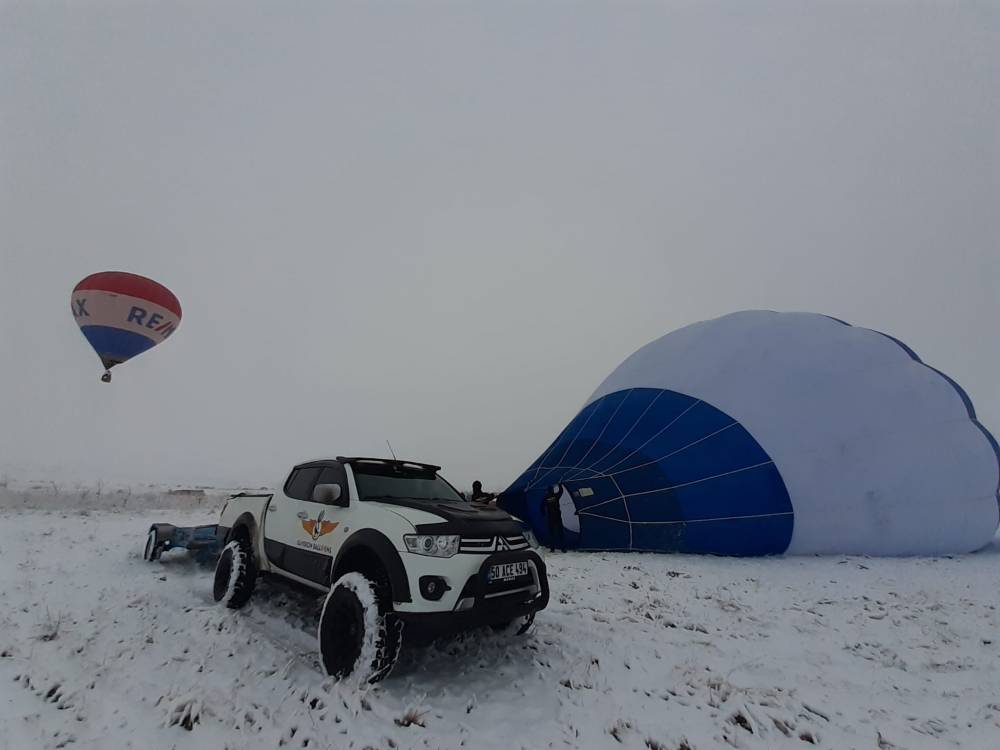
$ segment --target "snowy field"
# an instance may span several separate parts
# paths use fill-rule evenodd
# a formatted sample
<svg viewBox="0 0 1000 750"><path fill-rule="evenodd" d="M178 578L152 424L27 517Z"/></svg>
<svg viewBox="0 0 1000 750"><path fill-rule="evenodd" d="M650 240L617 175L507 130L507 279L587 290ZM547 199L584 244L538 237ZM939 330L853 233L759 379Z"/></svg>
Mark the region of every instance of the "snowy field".
<svg viewBox="0 0 1000 750"><path fill-rule="evenodd" d="M142 562L141 548L149 522L211 523L217 498L196 493L105 493L68 504L66 492L0 493L0 750L47 748L331 748L618 748L694 750L713 748L967 748L985 750L1000 747L1000 619L997 613L1000 542L972 557L924 559L799 558L751 560L622 554L558 554L548 556L553 597L530 636L510 641L488 631L405 651L388 681L365 690L322 677L315 648L317 598L264 582L249 609L233 613L213 604L210 572L176 551L154 565ZM180 507L150 511L151 501Z"/></svg>

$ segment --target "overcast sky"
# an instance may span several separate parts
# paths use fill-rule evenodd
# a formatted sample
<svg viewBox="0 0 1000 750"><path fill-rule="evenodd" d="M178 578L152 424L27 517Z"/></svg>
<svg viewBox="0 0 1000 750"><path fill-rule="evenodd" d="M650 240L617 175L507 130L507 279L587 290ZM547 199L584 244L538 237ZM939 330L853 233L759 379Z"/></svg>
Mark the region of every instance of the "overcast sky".
<svg viewBox="0 0 1000 750"><path fill-rule="evenodd" d="M401 457L440 463L454 483L503 487L539 455L607 374L636 348L679 326L740 309L814 310L893 334L966 387L988 428L1000 429L1000 3L742 3L718 3L1 3L0 11L0 472L15 476L250 485L277 483L292 462L325 455L386 453L387 437ZM183 303L183 323L167 343L116 369L111 386L69 312L70 290L82 276L108 268L146 274L169 286Z"/></svg>

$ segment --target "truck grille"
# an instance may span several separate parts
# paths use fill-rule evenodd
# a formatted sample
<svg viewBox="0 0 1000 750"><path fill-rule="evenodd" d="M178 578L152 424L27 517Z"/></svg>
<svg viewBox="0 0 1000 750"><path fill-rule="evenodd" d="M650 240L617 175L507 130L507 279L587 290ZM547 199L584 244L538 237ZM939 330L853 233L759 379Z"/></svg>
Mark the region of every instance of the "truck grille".
<svg viewBox="0 0 1000 750"><path fill-rule="evenodd" d="M504 551L518 551L528 549L529 544L523 535L514 535L510 536L470 537L462 537L460 543L460 553L481 554L489 554Z"/></svg>

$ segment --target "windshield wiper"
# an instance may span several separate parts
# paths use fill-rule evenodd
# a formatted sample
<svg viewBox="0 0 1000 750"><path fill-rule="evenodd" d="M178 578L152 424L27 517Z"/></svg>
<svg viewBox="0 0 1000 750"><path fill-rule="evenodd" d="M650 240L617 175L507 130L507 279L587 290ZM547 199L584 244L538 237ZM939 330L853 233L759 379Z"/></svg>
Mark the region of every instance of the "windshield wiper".
<svg viewBox="0 0 1000 750"><path fill-rule="evenodd" d="M401 499L410 500L418 502L464 502L459 498L447 498L437 497L415 496L378 495L367 495L362 499L369 500L397 500Z"/></svg>

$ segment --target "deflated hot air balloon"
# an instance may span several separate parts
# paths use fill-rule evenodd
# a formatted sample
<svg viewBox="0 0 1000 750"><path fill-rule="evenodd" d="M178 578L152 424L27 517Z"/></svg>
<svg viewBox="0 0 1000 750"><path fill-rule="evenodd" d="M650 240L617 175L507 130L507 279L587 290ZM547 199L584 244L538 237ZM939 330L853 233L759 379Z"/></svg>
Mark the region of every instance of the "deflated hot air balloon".
<svg viewBox="0 0 1000 750"><path fill-rule="evenodd" d="M969 397L951 378L924 364L910 348L889 336L817 314L747 311L688 326L654 341L630 356L606 379L550 447L500 496L499 505L530 523L542 540L550 538L541 502L549 493L561 494L555 530L561 526L569 545L581 549L687 552L738 555L841 553L888 555L961 553L978 549L993 540L1000 518L1000 451L994 438L977 419Z"/></svg>
<svg viewBox="0 0 1000 750"><path fill-rule="evenodd" d="M78 283L72 292L71 305L73 314L81 330L100 358L105 368L102 381L111 382L111 368L151 348L164 340L176 330L181 320L181 306L176 296L164 286L143 276L117 271L108 271L90 275Z"/></svg>

